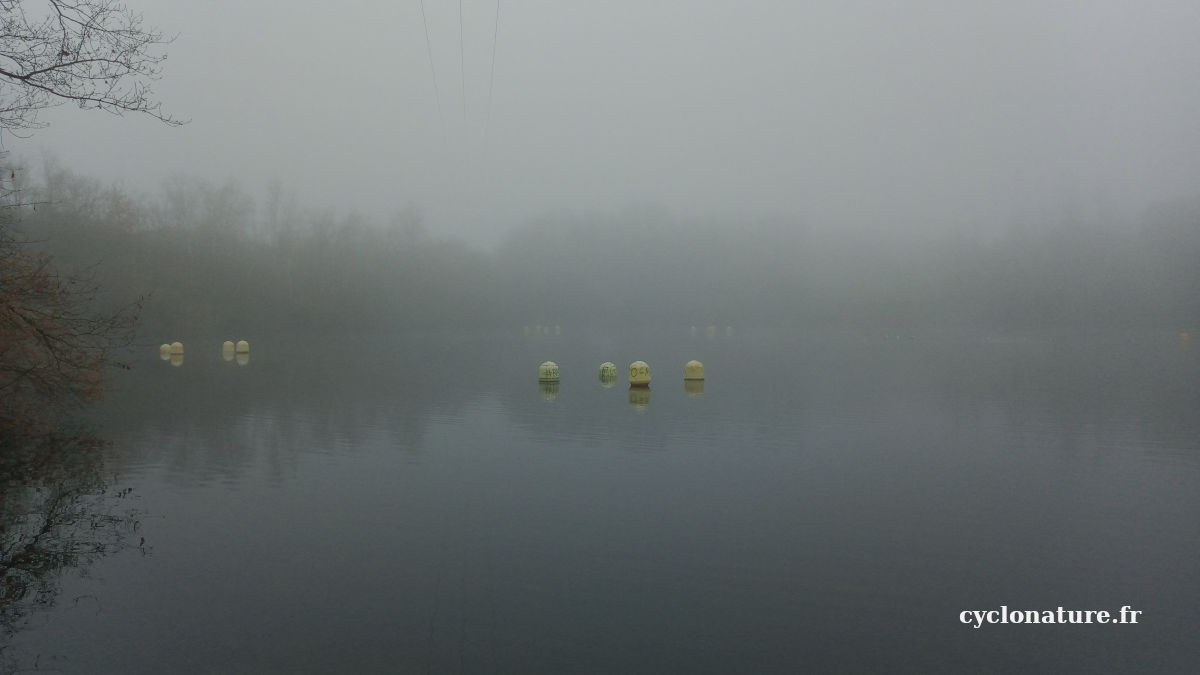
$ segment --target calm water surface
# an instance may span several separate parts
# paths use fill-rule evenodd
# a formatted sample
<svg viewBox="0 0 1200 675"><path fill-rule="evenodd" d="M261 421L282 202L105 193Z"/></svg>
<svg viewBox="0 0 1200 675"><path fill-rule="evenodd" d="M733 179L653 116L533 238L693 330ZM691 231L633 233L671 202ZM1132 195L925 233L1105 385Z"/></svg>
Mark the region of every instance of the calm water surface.
<svg viewBox="0 0 1200 675"><path fill-rule="evenodd" d="M682 332L606 337L565 332L557 337L388 336L338 340L258 338L249 364L225 363L217 345L190 344L183 364L175 368L148 349L95 416L107 444L88 472L94 507L113 517L123 545L55 572L44 602L26 603L3 652L5 666L67 673L590 672L1193 672L1200 654L1200 358L1171 335L1009 337L738 333L711 339ZM959 612L1003 607L1025 609L1141 610L1138 625L963 625ZM597 381L599 363L648 360L654 377L649 395ZM684 390L683 363L704 360L708 376L701 392ZM537 364L557 360L564 375L556 390L537 385Z"/></svg>

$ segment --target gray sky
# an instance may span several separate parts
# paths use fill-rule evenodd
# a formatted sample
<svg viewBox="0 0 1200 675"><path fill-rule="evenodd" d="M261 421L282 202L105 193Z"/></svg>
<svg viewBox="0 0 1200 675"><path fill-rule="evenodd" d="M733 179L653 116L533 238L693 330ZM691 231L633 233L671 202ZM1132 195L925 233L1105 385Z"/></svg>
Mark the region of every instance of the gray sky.
<svg viewBox="0 0 1200 675"><path fill-rule="evenodd" d="M62 105L42 117L53 124L28 141L4 139L10 150L35 161L46 150L79 171L148 194L173 172L238 182L258 198L269 181L278 178L302 203L383 217L413 201L423 209L430 230L488 244L530 216L549 210L611 210L632 202L657 202L688 218L794 215L837 226L983 228L1066 211L1080 217L1135 214L1151 203L1193 194L1200 181L1200 4L1194 0L798 1L767 2L502 0L489 124L489 82L496 1L462 0L463 63L459 65L459 4L450 0L425 0L445 136L443 141L419 0L383 2L129 0L151 25L178 36L156 89L167 111L193 121L183 128L168 128L148 118L119 118Z"/></svg>

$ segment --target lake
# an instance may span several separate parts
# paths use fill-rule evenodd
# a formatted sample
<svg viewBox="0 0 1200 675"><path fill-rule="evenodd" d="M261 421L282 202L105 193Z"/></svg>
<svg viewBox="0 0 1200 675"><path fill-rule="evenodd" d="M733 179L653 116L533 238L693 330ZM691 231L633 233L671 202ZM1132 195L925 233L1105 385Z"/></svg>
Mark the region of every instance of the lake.
<svg viewBox="0 0 1200 675"><path fill-rule="evenodd" d="M43 511L65 512L51 497L72 489L72 510L37 543L71 552L35 575L39 594L10 592L2 667L70 673L347 673L1190 672L1200 661L1200 356L1173 334L874 335L846 332L775 333L749 329L625 331L608 335L563 327L560 335L247 336L253 350L246 364L223 360L218 339L187 341L184 361L175 367L147 346L88 418L103 443L76 449L82 459L62 470L44 464L4 488L6 546ZM1002 611L1137 610L1137 624L976 623L969 611ZM650 363L650 391L630 390L624 373L633 360ZM703 387L685 386L682 369L690 358L705 363ZM537 366L548 359L561 366L557 388L538 384ZM603 361L616 362L619 380L606 388L596 375Z"/></svg>

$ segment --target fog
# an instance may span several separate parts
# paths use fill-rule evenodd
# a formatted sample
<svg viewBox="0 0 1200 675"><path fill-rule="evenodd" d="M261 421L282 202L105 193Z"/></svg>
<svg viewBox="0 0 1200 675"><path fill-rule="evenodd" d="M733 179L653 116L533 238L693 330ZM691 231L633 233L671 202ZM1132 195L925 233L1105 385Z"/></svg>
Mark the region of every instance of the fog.
<svg viewBox="0 0 1200 675"><path fill-rule="evenodd" d="M298 3L251 1L236 4L132 0L148 24L176 37L155 92L167 112L191 122L177 129L137 116L118 117L61 106L41 116L51 126L26 140L3 134L3 147L34 174L44 158L143 199L154 199L172 175L240 187L263 216L265 196L273 184L305 208L353 213L384 223L397 212L419 213L428 232L490 250L532 220L562 212L604 219L633 205L652 205L684 223L709 222L736 229L759 218L801 224L806 228L856 234L890 232L889 248L958 236L988 239L1017 228L1069 222L1133 229L1147 213L1194 194L1200 171L1200 90L1194 85L1200 62L1195 43L1200 7L1192 0L980 3L936 2L630 2L578 3L465 0L458 2Z"/></svg>

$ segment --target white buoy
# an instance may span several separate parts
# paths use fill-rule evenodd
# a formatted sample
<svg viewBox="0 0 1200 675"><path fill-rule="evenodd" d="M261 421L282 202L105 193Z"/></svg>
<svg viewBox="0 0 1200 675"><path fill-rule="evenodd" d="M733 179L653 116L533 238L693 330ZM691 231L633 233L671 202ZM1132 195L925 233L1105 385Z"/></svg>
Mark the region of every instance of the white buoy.
<svg viewBox="0 0 1200 675"><path fill-rule="evenodd" d="M557 335L561 335L561 329L560 325L556 324L554 327L554 335L559 336Z"/></svg>
<svg viewBox="0 0 1200 675"><path fill-rule="evenodd" d="M169 360L170 355L171 351L171 344L162 344L160 347L160 352L159 352L161 360Z"/></svg>
<svg viewBox="0 0 1200 675"><path fill-rule="evenodd" d="M691 360L685 364L684 380L704 380L704 368L702 363L696 360Z"/></svg>
<svg viewBox="0 0 1200 675"><path fill-rule="evenodd" d="M175 354L184 354L184 347L181 342L175 341L170 346L170 353L174 355Z"/></svg>
<svg viewBox="0 0 1200 675"><path fill-rule="evenodd" d="M717 329L715 325L709 325L706 329L705 333L707 338L711 339L716 336Z"/></svg>
<svg viewBox="0 0 1200 675"><path fill-rule="evenodd" d="M650 370L648 364L643 361L635 361L629 365L629 378L630 386L640 388L649 386L651 379Z"/></svg>
<svg viewBox="0 0 1200 675"><path fill-rule="evenodd" d="M617 368L613 362L603 362L599 368L599 377L602 379L611 379L616 377L617 373Z"/></svg>
<svg viewBox="0 0 1200 675"><path fill-rule="evenodd" d="M235 343L231 341L224 341L222 344L222 352L235 352Z"/></svg>
<svg viewBox="0 0 1200 675"><path fill-rule="evenodd" d="M550 361L546 361L539 366L538 373L538 378L540 382L558 382L560 378L559 366L554 362Z"/></svg>
<svg viewBox="0 0 1200 675"><path fill-rule="evenodd" d="M239 353L249 353L250 349L249 343L245 340L239 340L236 345L236 351Z"/></svg>

